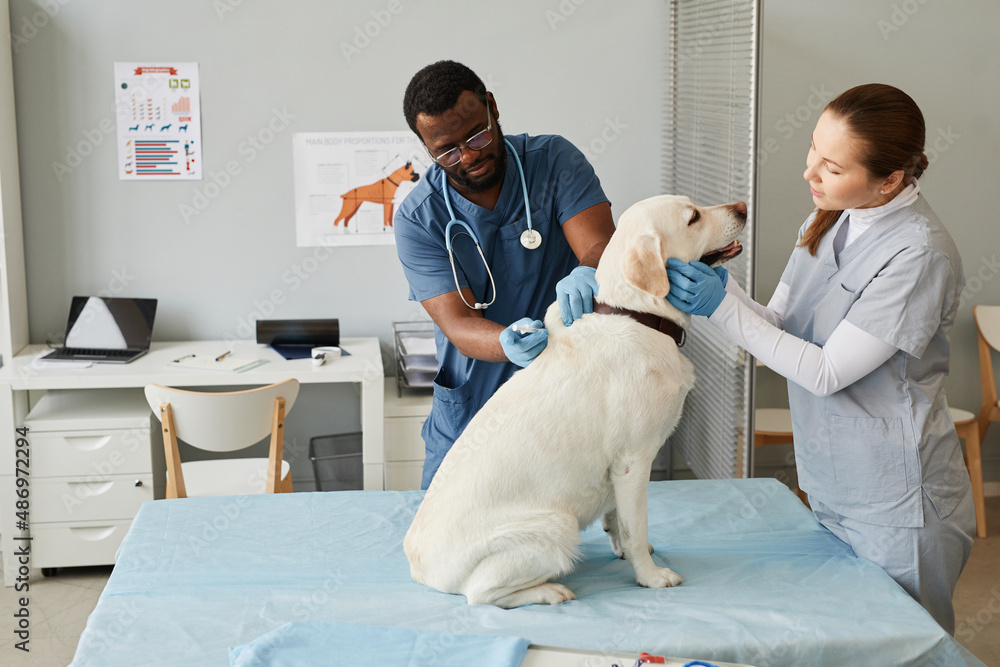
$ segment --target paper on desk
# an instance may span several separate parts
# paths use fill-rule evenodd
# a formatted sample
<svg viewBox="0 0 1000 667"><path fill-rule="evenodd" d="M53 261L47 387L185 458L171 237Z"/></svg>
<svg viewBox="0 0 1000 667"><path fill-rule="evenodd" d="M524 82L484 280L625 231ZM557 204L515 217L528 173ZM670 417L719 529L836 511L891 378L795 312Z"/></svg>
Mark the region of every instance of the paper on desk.
<svg viewBox="0 0 1000 667"><path fill-rule="evenodd" d="M86 360L46 360L42 358L53 350L47 350L37 355L29 364L29 368L37 370L62 369L86 368L92 366L94 362Z"/></svg>
<svg viewBox="0 0 1000 667"><path fill-rule="evenodd" d="M210 355L199 355L193 354L171 361L166 365L171 366L206 370L236 372L243 372L268 362L267 360L247 357L235 357L230 355L218 360L216 356Z"/></svg>

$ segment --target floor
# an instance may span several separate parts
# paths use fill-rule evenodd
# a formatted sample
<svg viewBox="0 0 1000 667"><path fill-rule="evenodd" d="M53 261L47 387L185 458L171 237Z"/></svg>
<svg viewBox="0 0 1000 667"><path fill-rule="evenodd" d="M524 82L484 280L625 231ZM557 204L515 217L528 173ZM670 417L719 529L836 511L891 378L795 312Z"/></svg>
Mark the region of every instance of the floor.
<svg viewBox="0 0 1000 667"><path fill-rule="evenodd" d="M44 578L40 572L32 572L28 592L17 592L15 587L4 587L0 592L0 659L0 665L52 667L65 667L72 659L81 633L111 573L112 566L83 568L68 568L60 571L56 577ZM28 654L15 647L21 639L11 635L16 628L13 615L21 609L19 599L24 596L28 597L29 633Z"/></svg>
<svg viewBox="0 0 1000 667"><path fill-rule="evenodd" d="M987 665L991 667L1000 667L1000 496L986 497L987 538L975 540L969 561L959 580L954 597L956 617L956 639Z"/></svg>
<svg viewBox="0 0 1000 667"><path fill-rule="evenodd" d="M54 577L33 577L30 582L29 601L30 634L29 654L14 647L19 640L12 636L14 615L19 609L19 599L24 593L17 593L13 587L0 589L0 618L8 627L0 629L0 664L46 667L65 667L72 658L79 637L111 572L109 567L63 569ZM988 538L976 540L970 560L958 584L955 596L957 626L956 638L989 667L1000 667L1000 497L987 498Z"/></svg>

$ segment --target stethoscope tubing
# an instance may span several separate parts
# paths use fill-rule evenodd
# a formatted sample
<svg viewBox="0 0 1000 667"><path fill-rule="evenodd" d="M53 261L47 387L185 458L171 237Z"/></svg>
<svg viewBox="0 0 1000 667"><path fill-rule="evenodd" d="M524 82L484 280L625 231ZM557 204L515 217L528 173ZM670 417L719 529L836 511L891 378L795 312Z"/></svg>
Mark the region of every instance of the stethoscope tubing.
<svg viewBox="0 0 1000 667"><path fill-rule="evenodd" d="M441 178L442 193L450 219L445 228L445 234L446 246L456 286L460 296L467 307L477 310L484 310L495 302L496 296L496 288L492 272L482 250L477 236L469 224L456 218L450 199L446 173L442 169ZM463 233L468 234L474 243L488 274L493 297L489 302L469 304L462 293L458 278L454 257L451 232L454 225L458 225L465 229ZM519 174L526 213L527 230L525 234L536 234L532 227L530 204L523 167L517 152L505 137L504 142L513 155ZM534 247L524 246L529 249L533 249L539 245L535 243Z"/></svg>

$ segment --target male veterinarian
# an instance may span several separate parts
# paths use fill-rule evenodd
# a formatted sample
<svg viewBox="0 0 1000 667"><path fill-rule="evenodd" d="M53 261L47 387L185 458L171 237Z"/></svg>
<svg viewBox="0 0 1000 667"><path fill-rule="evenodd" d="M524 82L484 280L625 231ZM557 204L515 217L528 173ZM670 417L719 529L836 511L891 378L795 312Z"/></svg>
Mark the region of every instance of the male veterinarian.
<svg viewBox="0 0 1000 667"><path fill-rule="evenodd" d="M580 151L559 135L503 135L496 101L475 72L457 62L439 61L415 73L404 94L404 115L434 161L415 189L403 201L394 219L397 248L410 288L410 299L420 301L436 325L438 373L434 383L433 408L422 430L426 451L422 485L426 490L445 455L471 419L516 368L526 366L545 346L548 335L539 318L557 297L566 323L592 310L592 298L598 292L593 270L614 230L610 205L590 164ZM527 333L514 332L512 324L529 324L539 330Z"/></svg>

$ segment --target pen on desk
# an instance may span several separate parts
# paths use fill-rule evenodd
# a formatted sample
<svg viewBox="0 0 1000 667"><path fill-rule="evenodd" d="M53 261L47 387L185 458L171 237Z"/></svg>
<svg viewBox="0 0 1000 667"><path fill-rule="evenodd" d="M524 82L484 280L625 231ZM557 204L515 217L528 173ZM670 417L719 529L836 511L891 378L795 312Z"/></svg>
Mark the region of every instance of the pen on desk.
<svg viewBox="0 0 1000 667"><path fill-rule="evenodd" d="M172 364L173 363L177 363L187 358L197 356L194 354L188 354L173 360Z"/></svg>
<svg viewBox="0 0 1000 667"><path fill-rule="evenodd" d="M231 353L231 350L229 350L220 355L216 357L215 357L214 361L218 362L227 356Z"/></svg>

